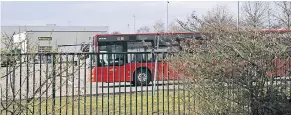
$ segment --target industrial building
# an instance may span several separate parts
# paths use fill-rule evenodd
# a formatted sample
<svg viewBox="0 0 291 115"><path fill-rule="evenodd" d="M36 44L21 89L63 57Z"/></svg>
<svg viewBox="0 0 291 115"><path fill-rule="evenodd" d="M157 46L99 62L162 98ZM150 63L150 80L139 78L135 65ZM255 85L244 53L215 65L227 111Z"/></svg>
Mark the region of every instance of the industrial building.
<svg viewBox="0 0 291 115"><path fill-rule="evenodd" d="M45 26L2 26L1 29L1 33L2 35L11 36L12 39L13 37L13 44L11 45L15 45L21 43L20 47L19 47L23 53L32 52L46 52L43 50L53 50L58 48L58 46L70 46L89 42L89 37L91 37L95 34L102 33L107 33L108 31L108 27L106 26L61 26L51 25L47 25ZM1 49L9 47L9 46L1 41Z"/></svg>
<svg viewBox="0 0 291 115"><path fill-rule="evenodd" d="M70 53L75 52L80 52L80 44L86 43L90 42L88 37L92 37L96 34L101 33L108 33L108 27L106 26L59 26L52 24L53 25L39 26L2 26L1 29L1 33L2 39L9 36L9 39L12 39L12 43L5 43L5 40L1 40L1 51L9 49L10 50L17 50L23 53L35 53L52 52L56 51L61 52L66 52ZM16 47L10 48L12 47L10 46L18 46Z"/></svg>

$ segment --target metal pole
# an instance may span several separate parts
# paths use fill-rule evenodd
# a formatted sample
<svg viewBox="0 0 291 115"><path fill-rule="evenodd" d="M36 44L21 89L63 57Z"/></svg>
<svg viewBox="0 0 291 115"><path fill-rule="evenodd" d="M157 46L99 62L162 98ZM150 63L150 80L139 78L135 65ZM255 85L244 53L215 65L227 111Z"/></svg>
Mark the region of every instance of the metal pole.
<svg viewBox="0 0 291 115"><path fill-rule="evenodd" d="M153 53L156 54L155 57L155 68L154 75L153 86L154 84L153 94L155 94L156 87L157 81L156 81L158 70L158 65L157 67L158 63L158 54L157 53ZM159 36L158 34L157 39L157 47L156 48L158 52L159 46L159 39L160 41Z"/></svg>
<svg viewBox="0 0 291 115"><path fill-rule="evenodd" d="M239 0L238 2L238 8L237 21L237 30L239 30Z"/></svg>
<svg viewBox="0 0 291 115"><path fill-rule="evenodd" d="M166 30L168 33L168 5L169 1L167 1L167 26Z"/></svg>
<svg viewBox="0 0 291 115"><path fill-rule="evenodd" d="M268 17L269 29L271 29L271 28L270 15L270 8L268 11Z"/></svg>
<svg viewBox="0 0 291 115"><path fill-rule="evenodd" d="M128 33L130 33L130 27L128 23Z"/></svg>
<svg viewBox="0 0 291 115"><path fill-rule="evenodd" d="M134 34L135 32L135 14L134 16Z"/></svg>

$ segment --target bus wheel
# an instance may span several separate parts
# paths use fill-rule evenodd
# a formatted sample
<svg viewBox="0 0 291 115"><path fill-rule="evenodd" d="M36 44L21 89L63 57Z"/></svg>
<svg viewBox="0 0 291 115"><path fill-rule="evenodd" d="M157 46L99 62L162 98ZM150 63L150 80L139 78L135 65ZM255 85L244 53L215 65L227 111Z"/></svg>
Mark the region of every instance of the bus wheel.
<svg viewBox="0 0 291 115"><path fill-rule="evenodd" d="M140 68L136 70L133 75L134 77L133 82L132 80L132 84L140 86L141 85L148 85L151 80L151 75L150 71L146 68Z"/></svg>

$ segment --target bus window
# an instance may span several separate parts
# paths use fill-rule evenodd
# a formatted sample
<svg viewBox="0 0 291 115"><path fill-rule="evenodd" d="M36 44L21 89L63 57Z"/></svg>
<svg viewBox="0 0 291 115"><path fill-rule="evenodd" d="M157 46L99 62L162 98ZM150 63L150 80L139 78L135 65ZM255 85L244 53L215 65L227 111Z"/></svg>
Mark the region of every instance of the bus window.
<svg viewBox="0 0 291 115"><path fill-rule="evenodd" d="M123 63L124 61L124 54L115 54L115 52L118 53L123 52L123 48L122 45L118 45L106 44L107 45L103 45L99 46L99 52L102 53L100 52L105 52L105 54L101 54L99 57L100 60L99 61L102 65L102 63L106 66L119 65ZM106 53L110 53L111 54L106 54Z"/></svg>

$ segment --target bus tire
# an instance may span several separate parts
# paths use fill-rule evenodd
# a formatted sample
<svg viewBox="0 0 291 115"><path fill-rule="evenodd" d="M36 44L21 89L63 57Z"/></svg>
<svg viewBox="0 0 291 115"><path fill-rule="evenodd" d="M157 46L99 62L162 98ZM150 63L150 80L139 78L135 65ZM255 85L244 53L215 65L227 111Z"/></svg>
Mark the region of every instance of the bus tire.
<svg viewBox="0 0 291 115"><path fill-rule="evenodd" d="M132 84L135 85L139 86L144 85L142 86L148 85L151 81L151 73L149 69L147 68L138 68L138 70L137 68L133 74L133 79Z"/></svg>

